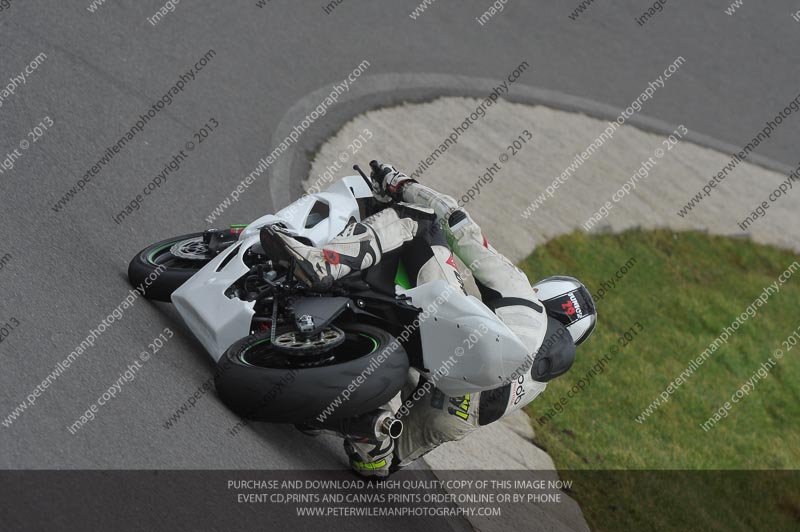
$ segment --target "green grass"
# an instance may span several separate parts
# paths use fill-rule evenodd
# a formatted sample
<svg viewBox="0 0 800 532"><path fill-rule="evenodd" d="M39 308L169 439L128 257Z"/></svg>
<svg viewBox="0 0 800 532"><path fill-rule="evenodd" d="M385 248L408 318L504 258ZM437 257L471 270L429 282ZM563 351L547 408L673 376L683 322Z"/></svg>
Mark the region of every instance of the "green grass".
<svg viewBox="0 0 800 532"><path fill-rule="evenodd" d="M550 383L547 390L528 407L538 444L549 452L564 477L576 480L574 494L594 530L671 530L675 528L713 530L800 529L800 489L797 472L788 475L768 472L712 473L707 470L800 470L800 344L777 361L773 354L794 331L800 331L800 269L717 350L645 421L637 423L637 417L728 326L799 257L790 252L745 241L692 232L632 231L617 235L591 235L576 233L553 240L535 251L521 266L532 279L557 274L575 275L594 293L632 257L635 261L615 287L597 301L599 321L593 337L580 347L571 372ZM700 428L771 357L776 366L710 430ZM639 333L624 347L618 338L632 327ZM567 397L570 390L583 377L583 389ZM564 396L565 405L553 406ZM594 375L586 376L593 366L597 368ZM594 365L608 354L601 367Z"/></svg>

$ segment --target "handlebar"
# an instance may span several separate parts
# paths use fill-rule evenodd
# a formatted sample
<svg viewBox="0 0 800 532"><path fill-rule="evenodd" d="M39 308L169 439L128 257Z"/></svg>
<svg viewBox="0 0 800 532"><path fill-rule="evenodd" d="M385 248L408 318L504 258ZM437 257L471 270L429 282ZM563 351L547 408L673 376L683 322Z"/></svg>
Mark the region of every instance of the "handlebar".
<svg viewBox="0 0 800 532"><path fill-rule="evenodd" d="M369 178L362 170L358 165L354 165L353 168L354 170L358 171L369 187L374 190L375 188L375 181L380 180L383 176L382 174L386 173L389 170L381 167L383 166L376 160L371 160L369 164L371 171Z"/></svg>
<svg viewBox="0 0 800 532"><path fill-rule="evenodd" d="M357 164L353 166L354 170L358 171L366 183L369 188L374 191L375 190L374 183L371 178L367 176Z"/></svg>
<svg viewBox="0 0 800 532"><path fill-rule="evenodd" d="M377 160L374 160L370 161L369 165L373 173L374 174L378 174L382 172L382 169L380 164Z"/></svg>
<svg viewBox="0 0 800 532"><path fill-rule="evenodd" d="M371 171L369 178L358 165L354 165L353 169L357 171L362 177L368 186L376 194L380 187L380 184L388 173L391 172L391 167L384 167L381 163L376 160L371 160L369 164Z"/></svg>

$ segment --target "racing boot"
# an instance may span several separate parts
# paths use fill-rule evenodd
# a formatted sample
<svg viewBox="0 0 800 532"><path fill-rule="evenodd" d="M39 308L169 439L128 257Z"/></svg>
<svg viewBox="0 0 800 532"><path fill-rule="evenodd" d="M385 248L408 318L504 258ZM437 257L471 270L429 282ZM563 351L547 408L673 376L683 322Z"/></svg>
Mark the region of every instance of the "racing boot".
<svg viewBox="0 0 800 532"><path fill-rule="evenodd" d="M322 249L304 244L290 235L284 228L274 225L265 226L260 233L261 244L267 256L274 260L295 261L295 274L311 287L329 287L333 281L341 278L354 271L363 270L378 263L384 253L399 248L405 242L414 238L418 226L416 221L409 218L401 218L394 209L386 209L368 218L363 223L351 223Z"/></svg>
<svg viewBox="0 0 800 532"><path fill-rule="evenodd" d="M339 276L334 277L334 273L340 273L335 264L331 264L326 258L324 250L309 246L295 239L283 228L273 225L269 225L262 228L260 234L261 245L267 257L278 262L289 262L294 261L295 265L294 274L304 282L311 287L324 288L330 286L333 280ZM340 274L345 276L347 272Z"/></svg>
<svg viewBox="0 0 800 532"><path fill-rule="evenodd" d="M353 440L346 438L343 443L345 452L348 456L351 468L360 475L366 477L386 478L393 471L392 466L392 462L394 455L394 441L389 438L381 441L366 439L368 438Z"/></svg>

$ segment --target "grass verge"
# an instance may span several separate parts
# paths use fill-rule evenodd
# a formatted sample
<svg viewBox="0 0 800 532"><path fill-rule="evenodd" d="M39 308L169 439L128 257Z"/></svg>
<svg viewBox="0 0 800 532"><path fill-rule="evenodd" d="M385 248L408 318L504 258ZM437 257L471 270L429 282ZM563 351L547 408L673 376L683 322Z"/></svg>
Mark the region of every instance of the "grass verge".
<svg viewBox="0 0 800 532"><path fill-rule="evenodd" d="M550 383L546 392L528 407L538 443L552 456L563 477L575 481L573 496L578 500L591 527L597 530L673 530L677 528L710 530L797 529L800 524L800 484L797 471L788 474L769 470L800 470L800 348L783 343L795 332L800 336L800 258L789 252L743 240L709 236L704 233L636 230L617 235L574 233L554 240L536 250L521 266L532 280L557 273L579 277L596 296L600 322L592 338L580 347L571 372ZM686 368L739 316L745 317L729 338L689 374ZM796 270L761 306L746 308L792 264ZM641 415L682 372L686 377L646 416ZM717 412L717 419L707 431L701 427ZM735 395L748 382L751 388L734 402Z"/></svg>

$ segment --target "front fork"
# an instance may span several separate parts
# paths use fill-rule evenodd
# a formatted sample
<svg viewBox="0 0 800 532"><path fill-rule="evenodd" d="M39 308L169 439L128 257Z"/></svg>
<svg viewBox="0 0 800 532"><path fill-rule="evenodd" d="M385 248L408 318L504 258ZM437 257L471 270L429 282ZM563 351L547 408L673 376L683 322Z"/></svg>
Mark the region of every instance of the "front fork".
<svg viewBox="0 0 800 532"><path fill-rule="evenodd" d="M206 230L203 234L203 238L204 242L212 253L216 255L236 242L246 225L237 224L225 229L212 229Z"/></svg>

